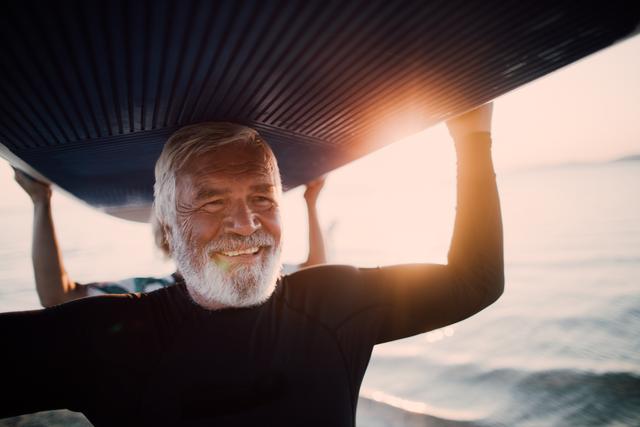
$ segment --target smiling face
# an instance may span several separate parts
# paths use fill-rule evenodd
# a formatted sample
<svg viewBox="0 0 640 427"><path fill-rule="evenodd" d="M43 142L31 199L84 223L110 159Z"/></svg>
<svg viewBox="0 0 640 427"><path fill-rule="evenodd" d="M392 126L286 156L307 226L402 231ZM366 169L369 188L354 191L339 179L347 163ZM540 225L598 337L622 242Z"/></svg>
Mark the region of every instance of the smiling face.
<svg viewBox="0 0 640 427"><path fill-rule="evenodd" d="M218 147L188 160L176 174L176 222L170 230L172 253L194 301L205 308L216 309L228 306L237 307L257 305L268 299L274 289L280 268L281 230L279 206L280 197L274 168L264 147L240 143L233 143Z"/></svg>

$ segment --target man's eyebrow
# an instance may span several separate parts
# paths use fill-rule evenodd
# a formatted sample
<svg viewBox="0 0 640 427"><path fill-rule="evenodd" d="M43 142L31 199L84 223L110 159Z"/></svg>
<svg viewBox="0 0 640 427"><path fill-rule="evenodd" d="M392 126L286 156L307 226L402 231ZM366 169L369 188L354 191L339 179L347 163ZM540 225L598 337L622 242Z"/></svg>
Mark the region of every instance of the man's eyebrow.
<svg viewBox="0 0 640 427"><path fill-rule="evenodd" d="M251 190L261 192L269 192L275 189L275 187L273 184L269 184L265 183L266 184L258 184L251 186Z"/></svg>
<svg viewBox="0 0 640 427"><path fill-rule="evenodd" d="M196 189L196 200L208 199L211 198L223 195L230 193L228 190L222 190L208 187L201 187Z"/></svg>

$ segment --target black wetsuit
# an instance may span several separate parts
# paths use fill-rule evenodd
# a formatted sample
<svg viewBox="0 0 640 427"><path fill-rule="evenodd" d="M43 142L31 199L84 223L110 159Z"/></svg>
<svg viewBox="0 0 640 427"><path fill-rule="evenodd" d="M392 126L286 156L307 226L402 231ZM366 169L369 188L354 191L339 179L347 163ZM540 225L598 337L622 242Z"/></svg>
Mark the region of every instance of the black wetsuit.
<svg viewBox="0 0 640 427"><path fill-rule="evenodd" d="M414 265L367 269L344 266L323 266L305 269L282 278L273 296L263 305L251 308L206 311L192 302L183 283L151 293L87 298L44 310L0 315L0 339L5 349L0 351L5 397L1 403L0 417L49 409L66 408L84 413L94 425L210 426L215 425L296 425L353 426L359 389L374 345L424 332L468 317L495 299L487 289L502 278L502 253L499 211L496 220L497 194L489 156L488 165L461 177L471 195L473 189L484 192L480 210L466 214L459 187L457 227L472 227L464 238L454 236L448 265ZM474 215L483 217L485 228L473 227ZM488 143L489 139L480 135L476 144ZM474 238L481 239L482 249L472 242Z"/></svg>

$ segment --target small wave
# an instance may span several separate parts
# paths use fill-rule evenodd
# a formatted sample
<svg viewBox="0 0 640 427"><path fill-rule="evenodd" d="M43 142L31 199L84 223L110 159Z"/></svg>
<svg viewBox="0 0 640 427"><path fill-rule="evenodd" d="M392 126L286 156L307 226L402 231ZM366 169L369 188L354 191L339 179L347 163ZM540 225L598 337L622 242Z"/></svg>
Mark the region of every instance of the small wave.
<svg viewBox="0 0 640 427"><path fill-rule="evenodd" d="M436 409L424 403L405 399L377 390L363 389L360 393L357 418L357 426L362 427L403 426L410 427L414 426L443 427L475 427L482 426L477 419L482 418L476 414L459 411L454 412Z"/></svg>
<svg viewBox="0 0 640 427"><path fill-rule="evenodd" d="M525 427L542 425L586 427L623 426L640 425L640 374L630 371L615 371L601 372L572 369L528 370L523 369L502 368L480 372L466 377L468 386L460 391L462 401L475 401L473 395L479 391L493 395L491 407L476 405L476 410L472 412L442 410L420 401L410 400L372 389L363 389L360 396L358 411L358 425L366 427L397 426L461 427L482 426L502 426Z"/></svg>
<svg viewBox="0 0 640 427"><path fill-rule="evenodd" d="M550 425L577 426L586 427L591 426L640 425L640 375L628 372L613 372L599 373L571 370L552 370L529 374L516 383L511 392L512 401L507 410L501 414L497 414L501 422L511 425L522 425L534 420Z"/></svg>

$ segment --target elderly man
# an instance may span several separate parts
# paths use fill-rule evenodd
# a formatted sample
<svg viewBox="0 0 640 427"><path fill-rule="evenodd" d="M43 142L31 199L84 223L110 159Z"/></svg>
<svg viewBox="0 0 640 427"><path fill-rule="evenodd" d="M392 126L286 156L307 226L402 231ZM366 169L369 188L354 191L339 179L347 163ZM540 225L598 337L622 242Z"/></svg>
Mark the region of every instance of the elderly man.
<svg viewBox="0 0 640 427"><path fill-rule="evenodd" d="M89 298L38 311L0 315L4 397L0 416L57 408L81 411L96 425L304 425L353 426L359 388L374 345L435 329L465 319L495 301L504 289L501 217L490 151L490 104L449 122L458 157L458 203L454 233L447 265L409 265L367 269L344 266L320 266L279 277L281 237L279 205L281 189L278 166L271 150L254 130L239 125L206 123L180 129L168 141L156 165L155 208L185 283L147 294Z"/></svg>

